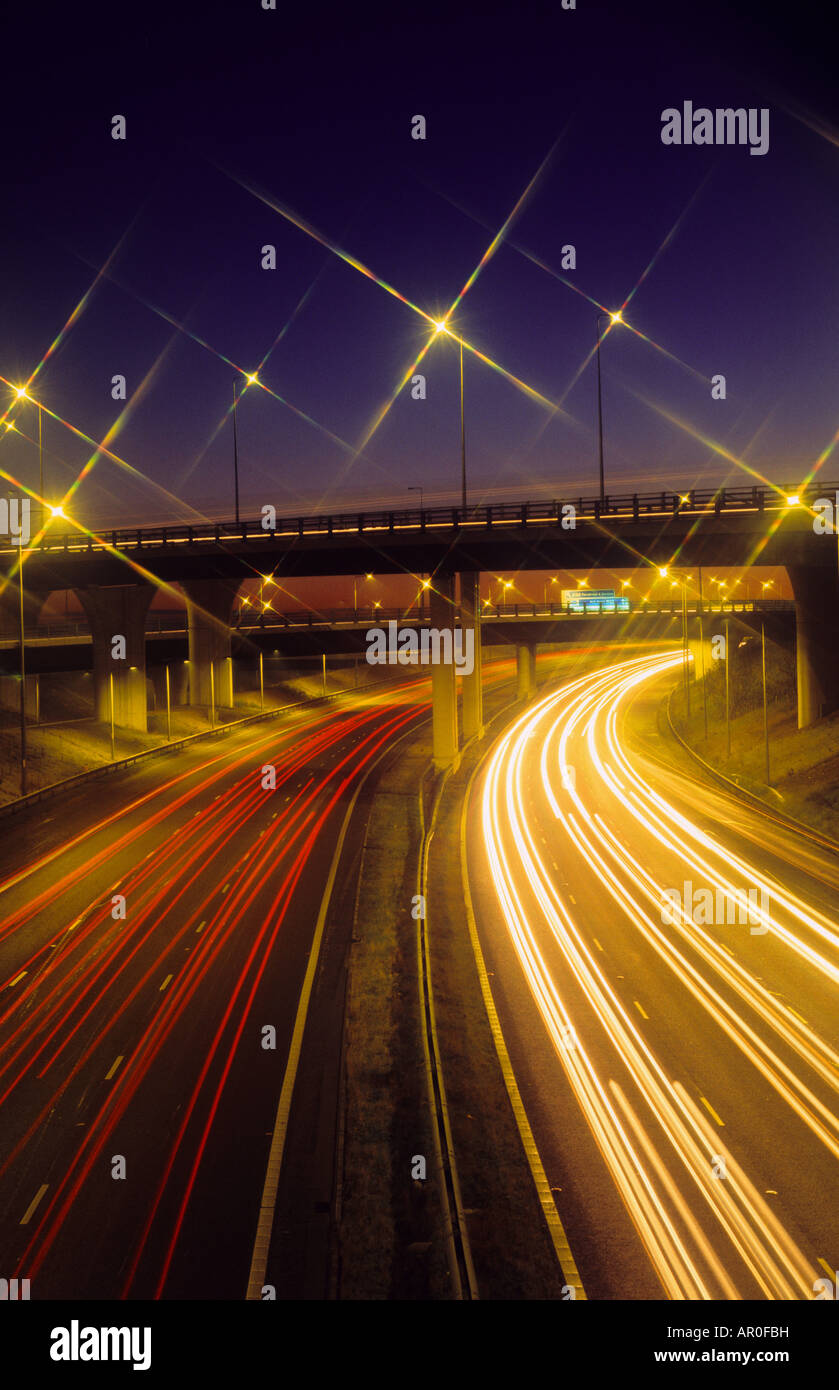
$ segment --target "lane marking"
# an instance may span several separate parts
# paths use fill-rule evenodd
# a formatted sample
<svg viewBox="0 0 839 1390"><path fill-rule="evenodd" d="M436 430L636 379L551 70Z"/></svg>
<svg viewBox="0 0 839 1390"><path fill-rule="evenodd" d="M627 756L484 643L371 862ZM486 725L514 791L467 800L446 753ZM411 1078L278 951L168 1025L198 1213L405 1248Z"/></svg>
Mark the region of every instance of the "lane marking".
<svg viewBox="0 0 839 1390"><path fill-rule="evenodd" d="M598 950L602 952L604 948L596 937L593 938L594 943Z"/></svg>
<svg viewBox="0 0 839 1390"><path fill-rule="evenodd" d="M110 1080L113 1076L124 1058L124 1054L117 1056L117 1057L108 1073L107 1073L104 1080Z"/></svg>
<svg viewBox="0 0 839 1390"><path fill-rule="evenodd" d="M49 1185L44 1183L39 1189L26 1211L19 1225L27 1225L47 1190Z"/></svg>
<svg viewBox="0 0 839 1390"><path fill-rule="evenodd" d="M159 992L162 992L166 988L168 984L173 978L173 974L169 973L161 985Z"/></svg>
<svg viewBox="0 0 839 1390"><path fill-rule="evenodd" d="M710 1103L704 1096L700 1096L701 1101L717 1124L721 1127L724 1127L724 1123Z"/></svg>
<svg viewBox="0 0 839 1390"><path fill-rule="evenodd" d="M23 970L12 980L9 983L7 987L11 989L15 985L26 976L28 970Z"/></svg>
<svg viewBox="0 0 839 1390"><path fill-rule="evenodd" d="M475 920L468 876L466 834L468 808L473 784L481 766L480 761L471 776L464 795L460 829L461 851L461 873L468 928L485 1007L497 1054L524 1150L563 1279L566 1285L573 1288L578 1301L586 1301L586 1295L533 1134L516 1080L493 997Z"/></svg>
<svg viewBox="0 0 839 1390"><path fill-rule="evenodd" d="M206 920L202 921L196 929L196 934L200 933L203 929L206 924Z"/></svg>
<svg viewBox="0 0 839 1390"><path fill-rule="evenodd" d="M645 1020L649 1020L649 1015L645 1011L639 1001L635 1000L633 1002L638 1009L642 1016Z"/></svg>
<svg viewBox="0 0 839 1390"><path fill-rule="evenodd" d="M822 1257L818 1257L818 1262L827 1273L832 1282L835 1276L835 1272L827 1262Z"/></svg>
<svg viewBox="0 0 839 1390"><path fill-rule="evenodd" d="M326 920L344 844L359 795L371 775L405 738L417 733L414 725L410 730L385 748L363 774L349 802L334 851L309 952L306 972L301 989L283 1082L275 1116L249 1271L246 1300L261 1301L265 1279L290 1110L310 1000L318 965Z"/></svg>

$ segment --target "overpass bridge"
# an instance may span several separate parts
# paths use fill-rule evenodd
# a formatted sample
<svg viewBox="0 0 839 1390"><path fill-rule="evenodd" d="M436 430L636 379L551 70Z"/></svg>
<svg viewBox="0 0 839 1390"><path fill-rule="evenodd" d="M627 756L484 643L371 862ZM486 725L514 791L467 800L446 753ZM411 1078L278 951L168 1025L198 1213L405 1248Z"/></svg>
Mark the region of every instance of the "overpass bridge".
<svg viewBox="0 0 839 1390"><path fill-rule="evenodd" d="M791 649L794 642L794 603L789 600L705 600L700 611L699 602L647 601L626 613L603 608L584 612L550 603L484 604L477 632L483 648L514 647L516 654L519 697L528 699L534 688L536 647L617 643L686 642L694 657L693 674L712 668L711 640L731 621L740 632L766 633L769 640ZM428 627L428 614L418 609L370 607L355 613L343 609L263 614L258 619L241 607L230 630L230 700L233 705L234 670L236 688L261 689L263 682L262 658L266 655L294 661L328 658L358 661L366 658L371 628L395 624L399 631ZM39 675L94 670L94 640L88 624L74 619L58 619L34 625L25 637L29 712L37 717ZM186 610L148 615L145 636L145 675L154 687L154 708L167 701L167 684L176 704L188 701L190 680L189 625ZM19 639L0 639L0 703L15 707L19 699ZM461 611L456 607L450 619L455 629L463 627ZM225 670L214 670L213 688L222 686Z"/></svg>
<svg viewBox="0 0 839 1390"><path fill-rule="evenodd" d="M269 575L283 581L303 576L406 573L430 576L428 622L433 629L453 628L455 615L479 637L484 618L479 600L480 572L607 568L777 565L786 567L794 592L799 723L803 727L839 705L839 571L836 539L816 531L813 504L838 488L824 483L795 491L756 486L514 503L492 503L474 507L376 511L278 518L269 512L254 521L126 528L98 535L48 531L39 544L25 550L24 581L32 614L52 590L73 588L85 610L92 635L94 683L98 716L106 718L112 678L117 723L145 730L146 619L157 586L179 584L187 603L191 703L207 707L214 685L219 704L232 704L233 617L239 587L246 580ZM458 746L454 668L432 666L436 757L441 764L451 760ZM463 680L463 725L467 736L481 728L480 670ZM13 579L0 597L0 635L14 637L17 588ZM7 576L19 562L19 547L0 548L0 576ZM532 626L533 643L544 639ZM455 581L460 576L459 608Z"/></svg>

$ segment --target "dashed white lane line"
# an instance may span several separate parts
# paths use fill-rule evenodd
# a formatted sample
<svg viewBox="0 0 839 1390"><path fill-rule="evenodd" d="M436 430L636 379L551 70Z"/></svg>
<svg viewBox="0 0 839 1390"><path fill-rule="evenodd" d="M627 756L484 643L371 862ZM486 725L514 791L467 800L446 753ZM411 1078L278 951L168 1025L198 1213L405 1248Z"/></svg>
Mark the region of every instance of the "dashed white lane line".
<svg viewBox="0 0 839 1390"><path fill-rule="evenodd" d="M44 1184L39 1189L26 1211L20 1223L22 1225L27 1225L38 1206L44 1195L48 1189L48 1184Z"/></svg>
<svg viewBox="0 0 839 1390"><path fill-rule="evenodd" d="M160 987L160 993L166 988L173 977L173 974L170 973L164 980Z"/></svg>
<svg viewBox="0 0 839 1390"><path fill-rule="evenodd" d="M110 1080L113 1076L124 1058L124 1054L117 1056L105 1078L106 1080Z"/></svg>
<svg viewBox="0 0 839 1390"><path fill-rule="evenodd" d="M706 1108L719 1127L724 1127L724 1123L707 1099L702 1095L700 1099L702 1103Z"/></svg>

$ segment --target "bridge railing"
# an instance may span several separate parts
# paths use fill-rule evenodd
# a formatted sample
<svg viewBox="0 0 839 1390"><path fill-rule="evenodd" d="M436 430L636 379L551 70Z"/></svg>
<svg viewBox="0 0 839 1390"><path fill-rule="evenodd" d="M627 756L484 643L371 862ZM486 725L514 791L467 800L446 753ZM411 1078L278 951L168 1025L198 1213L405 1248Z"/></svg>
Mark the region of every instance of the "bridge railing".
<svg viewBox="0 0 839 1390"><path fill-rule="evenodd" d="M248 632L277 629L363 627L379 626L388 622L429 624L430 616L427 608L405 607L376 608L365 604L357 609L297 610L257 615L244 608L234 610L231 629ZM646 600L633 600L630 612L617 612L611 604L592 605L584 612L572 605L540 601L494 604L484 602L481 613L482 619L549 618L583 618L591 616L619 616L625 618L637 615L682 614L682 599ZM776 612L788 611L794 607L793 600L783 599L749 598L726 600L705 597L702 606L704 612L722 613L747 611ZM91 630L84 620L56 619L27 628L26 641L77 636L88 638ZM188 631L187 612L150 614L146 626L146 636L178 636ZM688 602L688 612L691 616L699 611L698 599L692 596ZM457 606L453 612L454 623L461 623L461 613ZM8 645L16 644L17 638L9 640Z"/></svg>
<svg viewBox="0 0 839 1390"><path fill-rule="evenodd" d="M794 496L803 507L823 496L838 493L839 484L813 482L805 487L746 486L620 494L607 496L483 504L465 509L458 507L375 510L280 518L267 530L258 518L241 522L212 522L113 529L91 537L76 532L58 536L51 528L31 550L75 552L108 549L128 550L209 543L219 545L235 542L266 541L270 538L337 537L361 534L521 526L560 526L573 513L575 519L627 521L656 516L788 509ZM2 550L19 554L19 548L4 544Z"/></svg>

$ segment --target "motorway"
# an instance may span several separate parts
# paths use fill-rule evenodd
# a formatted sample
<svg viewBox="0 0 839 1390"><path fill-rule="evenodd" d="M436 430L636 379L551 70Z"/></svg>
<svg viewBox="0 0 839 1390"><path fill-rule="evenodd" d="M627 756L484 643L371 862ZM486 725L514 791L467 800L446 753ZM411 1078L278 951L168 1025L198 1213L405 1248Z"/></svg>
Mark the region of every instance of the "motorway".
<svg viewBox="0 0 839 1390"><path fill-rule="evenodd" d="M518 712L486 756L467 811L469 883L495 1001L531 1126L589 1299L806 1299L839 1263L839 1053L835 1050L839 936L833 917L839 861L818 842L694 775L660 735L660 707L681 656L661 653L618 662L551 688ZM350 806L366 772L417 734L429 714L429 682L413 679L342 702L309 705L139 766L114 780L90 782L5 820L0 862L0 1274L31 1279L33 1298L243 1299L249 1282L261 1197L300 994L319 923L327 922L320 968L332 971L332 1000L349 936L361 821ZM510 677L509 663L484 672L488 688ZM340 1047L340 1008L333 1037L317 1040L323 1054ZM334 1108L327 1082L312 1104ZM737 890L757 893L746 915ZM268 1262L281 1297L291 1289Z"/></svg>
<svg viewBox="0 0 839 1390"><path fill-rule="evenodd" d="M0 857L0 1103L0 1251L3 1276L30 1278L32 1298L244 1298L272 1135L300 992L342 825L366 770L429 717L429 682L413 680L334 705L318 704L230 733L222 743L197 744L106 783L95 781L6 820Z"/></svg>
<svg viewBox="0 0 839 1390"><path fill-rule="evenodd" d="M680 654L626 660L542 696L517 717L498 741L473 791L467 821L468 871L478 927L499 1015L530 1123L589 1299L813 1300L815 1280L831 1277L839 1262L839 1056L837 1049L839 937L835 914L839 859L817 841L690 773L683 755L660 734L661 700L677 674Z"/></svg>

